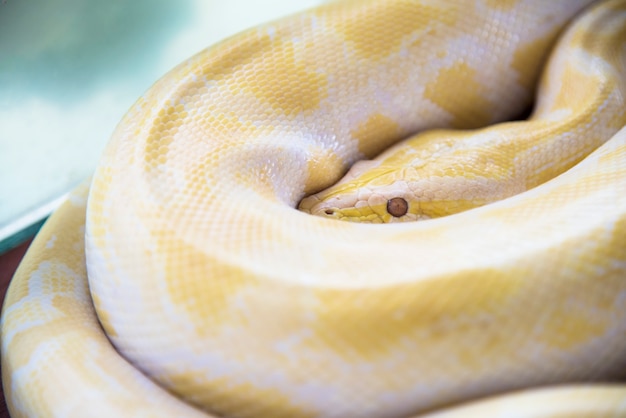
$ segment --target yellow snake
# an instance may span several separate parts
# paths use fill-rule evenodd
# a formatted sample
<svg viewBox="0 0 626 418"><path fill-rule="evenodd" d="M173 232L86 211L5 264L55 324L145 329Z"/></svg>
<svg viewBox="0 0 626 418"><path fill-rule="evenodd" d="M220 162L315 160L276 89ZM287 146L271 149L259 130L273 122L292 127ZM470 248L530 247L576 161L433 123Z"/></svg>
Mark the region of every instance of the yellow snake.
<svg viewBox="0 0 626 418"><path fill-rule="evenodd" d="M448 1L356 0L331 3L245 32L199 53L167 74L140 99L118 125L90 184L80 187L43 227L12 280L2 313L2 378L12 417L414 417L626 417L626 365L626 128L626 0L504 0ZM374 222L433 217L452 212L463 213L411 223L379 225L340 222L295 210L304 196L322 192L301 202L304 210ZM345 181L325 192L355 161L371 158L402 138L431 129L403 148L390 149L375 162L358 164ZM421 173L441 189L402 187L398 172ZM548 54L535 109L527 122L498 123L517 116L529 105ZM404 170L388 164L387 157L410 164ZM406 214L392 204L394 197L406 201Z"/></svg>

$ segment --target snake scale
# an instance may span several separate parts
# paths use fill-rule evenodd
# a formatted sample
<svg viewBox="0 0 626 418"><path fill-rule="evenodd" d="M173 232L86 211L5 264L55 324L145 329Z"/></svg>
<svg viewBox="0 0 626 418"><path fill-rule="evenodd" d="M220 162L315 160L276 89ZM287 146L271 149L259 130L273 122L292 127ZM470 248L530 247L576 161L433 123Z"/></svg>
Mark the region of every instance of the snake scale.
<svg viewBox="0 0 626 418"><path fill-rule="evenodd" d="M2 379L12 417L511 417L626 417L626 312L626 84L626 1L554 0L347 0L329 4L246 31L203 51L169 72L141 97L118 125L91 181L78 188L40 231L12 280L2 312ZM531 105L536 88L539 93L529 120L510 122ZM381 225L336 221L327 217L388 223Z"/></svg>

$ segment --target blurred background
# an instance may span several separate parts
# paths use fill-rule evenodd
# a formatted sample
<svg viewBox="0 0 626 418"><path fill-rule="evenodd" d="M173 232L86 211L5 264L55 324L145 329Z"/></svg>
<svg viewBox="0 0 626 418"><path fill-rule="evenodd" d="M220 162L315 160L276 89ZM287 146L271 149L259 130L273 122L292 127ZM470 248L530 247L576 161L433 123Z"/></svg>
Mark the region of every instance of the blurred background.
<svg viewBox="0 0 626 418"><path fill-rule="evenodd" d="M117 122L134 101L162 75L181 61L204 48L248 27L319 4L323 0L109 0L105 1L93 0L0 0L0 255L31 237L50 212L60 204L66 193L91 174L103 149Z"/></svg>

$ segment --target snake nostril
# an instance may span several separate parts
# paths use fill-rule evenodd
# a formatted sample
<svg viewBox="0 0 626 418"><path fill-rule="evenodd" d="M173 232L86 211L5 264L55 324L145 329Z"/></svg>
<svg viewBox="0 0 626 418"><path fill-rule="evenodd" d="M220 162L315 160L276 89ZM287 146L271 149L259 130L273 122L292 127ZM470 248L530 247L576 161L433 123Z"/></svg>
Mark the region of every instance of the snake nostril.
<svg viewBox="0 0 626 418"><path fill-rule="evenodd" d="M334 210L332 209L328 209L324 210L324 213L327 215L332 215L334 214Z"/></svg>

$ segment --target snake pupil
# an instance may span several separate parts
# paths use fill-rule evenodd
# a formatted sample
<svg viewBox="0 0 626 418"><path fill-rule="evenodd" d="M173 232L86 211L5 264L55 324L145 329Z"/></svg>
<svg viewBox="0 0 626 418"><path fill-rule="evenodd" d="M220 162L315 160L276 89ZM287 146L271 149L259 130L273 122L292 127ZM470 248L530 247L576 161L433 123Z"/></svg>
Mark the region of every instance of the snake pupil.
<svg viewBox="0 0 626 418"><path fill-rule="evenodd" d="M405 199L398 197L388 200L387 209L388 213L395 217L400 217L404 215L408 212L408 203Z"/></svg>

